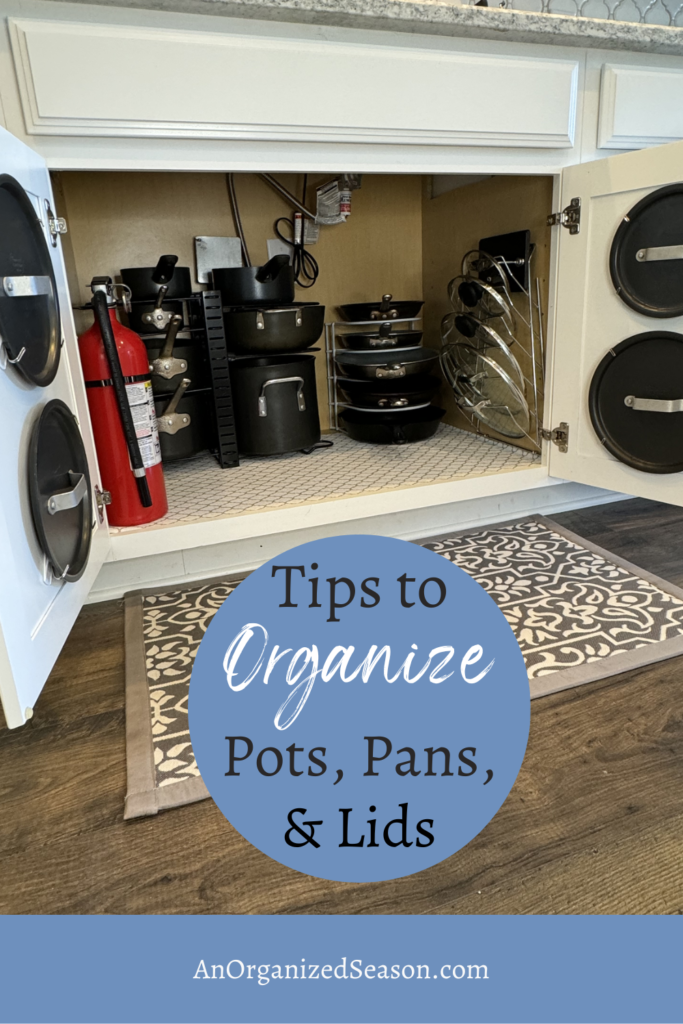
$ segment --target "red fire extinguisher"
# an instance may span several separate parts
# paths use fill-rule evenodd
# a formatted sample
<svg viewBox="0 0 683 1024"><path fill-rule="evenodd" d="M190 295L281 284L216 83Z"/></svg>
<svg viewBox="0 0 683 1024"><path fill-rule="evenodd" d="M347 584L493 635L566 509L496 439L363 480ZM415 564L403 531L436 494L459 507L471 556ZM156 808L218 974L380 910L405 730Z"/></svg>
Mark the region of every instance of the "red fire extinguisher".
<svg viewBox="0 0 683 1024"><path fill-rule="evenodd" d="M111 493L111 503L108 507L108 520L111 526L133 526L152 522L164 516L168 509L147 351L140 337L117 320L112 280L108 277L95 277L91 283L95 324L79 338L79 348L103 487Z"/></svg>

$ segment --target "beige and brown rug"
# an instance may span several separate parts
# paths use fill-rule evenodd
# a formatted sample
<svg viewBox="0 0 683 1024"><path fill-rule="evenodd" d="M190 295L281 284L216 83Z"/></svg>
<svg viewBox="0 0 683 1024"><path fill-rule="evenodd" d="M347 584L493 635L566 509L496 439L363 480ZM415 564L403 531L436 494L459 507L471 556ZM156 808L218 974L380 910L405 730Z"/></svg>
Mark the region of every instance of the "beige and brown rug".
<svg viewBox="0 0 683 1024"><path fill-rule="evenodd" d="M532 699L683 653L683 590L594 545L543 517L533 517L420 542L466 570L494 599L510 623L526 661ZM199 644L216 610L241 582L235 577L189 585L182 589L140 592L126 597L126 731L128 778L125 818L133 818L206 798L208 794L196 765L188 728L187 710L191 669Z"/></svg>

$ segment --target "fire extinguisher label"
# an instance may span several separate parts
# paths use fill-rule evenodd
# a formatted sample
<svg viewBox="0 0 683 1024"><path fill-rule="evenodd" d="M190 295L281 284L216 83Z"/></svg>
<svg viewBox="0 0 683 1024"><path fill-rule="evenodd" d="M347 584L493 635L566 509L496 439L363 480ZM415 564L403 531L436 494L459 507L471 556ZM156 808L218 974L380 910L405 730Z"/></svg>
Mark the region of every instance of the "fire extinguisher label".
<svg viewBox="0 0 683 1024"><path fill-rule="evenodd" d="M147 380L142 382L126 384L126 390L144 467L149 468L161 462L161 453L151 381Z"/></svg>

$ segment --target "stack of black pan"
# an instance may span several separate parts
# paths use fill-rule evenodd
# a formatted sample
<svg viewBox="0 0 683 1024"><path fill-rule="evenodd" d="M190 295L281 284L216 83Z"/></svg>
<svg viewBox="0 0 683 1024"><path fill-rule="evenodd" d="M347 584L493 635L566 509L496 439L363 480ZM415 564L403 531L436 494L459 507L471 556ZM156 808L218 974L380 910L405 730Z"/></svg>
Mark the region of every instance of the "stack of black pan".
<svg viewBox="0 0 683 1024"><path fill-rule="evenodd" d="M294 301L294 274L287 255L277 255L264 265L212 270L213 288L221 293L227 347L230 357L230 371L238 446L241 456L267 455L311 450L321 441L315 370L315 356L307 351L317 342L323 332L325 307L317 303L298 303Z"/></svg>
<svg viewBox="0 0 683 1024"><path fill-rule="evenodd" d="M161 256L155 268L129 268L121 270L121 280L131 289L132 311L129 315L129 327L140 334L147 349L158 424L162 459L165 463L191 457L216 446L216 432L212 385L206 338L203 330L191 330L184 322L185 303L192 295L190 268L176 266L178 256Z"/></svg>
<svg viewBox="0 0 683 1024"><path fill-rule="evenodd" d="M421 345L422 331L411 329L424 303L417 301L394 301L391 295L384 295L381 302L347 304L339 308L346 321L360 329L336 334L336 340L342 347L335 352L337 383L341 398L346 406L339 415L340 426L353 440L377 444L404 444L428 439L435 434L445 411L431 403L440 386L440 378L431 375L438 363L438 353Z"/></svg>

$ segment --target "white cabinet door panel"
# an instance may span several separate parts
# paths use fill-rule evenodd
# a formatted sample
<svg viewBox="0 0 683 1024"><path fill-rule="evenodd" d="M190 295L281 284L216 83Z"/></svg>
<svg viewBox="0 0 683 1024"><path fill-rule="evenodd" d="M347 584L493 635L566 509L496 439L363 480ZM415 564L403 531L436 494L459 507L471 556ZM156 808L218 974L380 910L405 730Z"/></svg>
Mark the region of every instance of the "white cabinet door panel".
<svg viewBox="0 0 683 1024"><path fill-rule="evenodd" d="M668 67L654 68L605 64L602 70L600 93L598 139L598 148L630 150L672 142L683 138L683 69Z"/></svg>
<svg viewBox="0 0 683 1024"><path fill-rule="evenodd" d="M449 49L438 43L408 47L253 35L10 19L12 47L28 134L355 142L558 148L573 146L579 60L517 57Z"/></svg>
<svg viewBox="0 0 683 1024"><path fill-rule="evenodd" d="M58 289L64 338L58 373L53 383L44 389L29 385L10 367L0 371L0 695L9 726L22 725L31 710L109 550L107 526L96 525L86 573L76 583L43 582L43 558L32 522L29 500L27 467L30 432L43 406L53 399L62 399L77 415L86 448L93 485L100 483L79 362L60 243L50 247ZM10 174L28 192L45 226L45 199L54 207L48 172L41 158L0 128L0 174Z"/></svg>
<svg viewBox="0 0 683 1024"><path fill-rule="evenodd" d="M637 313L620 299L610 278L609 259L613 238L621 221L638 201L659 187L683 181L683 143L675 143L572 167L562 173L562 208L566 207L575 196L581 199L581 225L579 234L572 235L562 227L559 244L558 277L550 406L546 426L557 427L561 421L569 424L568 453L562 453L555 445L550 445L550 475L683 506L683 473L653 474L629 467L606 451L591 424L588 402L590 382L598 365L611 348L628 338L645 332L665 331L683 334L683 317L659 319Z"/></svg>

